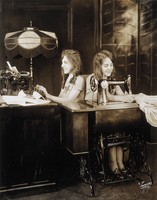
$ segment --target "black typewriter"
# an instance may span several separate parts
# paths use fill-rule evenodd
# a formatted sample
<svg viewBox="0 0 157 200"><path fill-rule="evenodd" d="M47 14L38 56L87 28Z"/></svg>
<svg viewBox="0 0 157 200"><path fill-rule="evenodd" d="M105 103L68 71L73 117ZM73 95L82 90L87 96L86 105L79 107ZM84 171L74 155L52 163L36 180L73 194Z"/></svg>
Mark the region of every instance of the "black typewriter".
<svg viewBox="0 0 157 200"><path fill-rule="evenodd" d="M9 69L5 70L0 70L0 94L3 95L13 95L20 91L20 90L24 90L25 92L29 92L31 88L31 79L30 72L24 71L18 72L16 68L17 67L13 67L9 66Z"/></svg>

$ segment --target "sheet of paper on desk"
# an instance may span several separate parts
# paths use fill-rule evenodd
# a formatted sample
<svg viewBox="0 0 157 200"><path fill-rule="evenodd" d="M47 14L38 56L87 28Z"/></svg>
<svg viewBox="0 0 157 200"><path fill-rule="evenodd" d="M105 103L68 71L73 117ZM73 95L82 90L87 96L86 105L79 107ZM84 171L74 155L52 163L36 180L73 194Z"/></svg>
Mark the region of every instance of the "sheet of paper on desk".
<svg viewBox="0 0 157 200"><path fill-rule="evenodd" d="M52 101L40 99L36 99L25 97L25 103L20 105L24 106L35 105L39 105L48 104Z"/></svg>
<svg viewBox="0 0 157 200"><path fill-rule="evenodd" d="M11 105L18 105L25 106L34 105L38 105L47 104L51 102L48 100L39 99L35 99L31 97L27 97L15 96L3 95L2 98L6 104Z"/></svg>
<svg viewBox="0 0 157 200"><path fill-rule="evenodd" d="M25 94L23 90L20 90L19 94L18 92L18 97L24 97L36 99L41 99L45 100L45 99L41 94L36 91L35 90L31 96L26 94L26 92Z"/></svg>

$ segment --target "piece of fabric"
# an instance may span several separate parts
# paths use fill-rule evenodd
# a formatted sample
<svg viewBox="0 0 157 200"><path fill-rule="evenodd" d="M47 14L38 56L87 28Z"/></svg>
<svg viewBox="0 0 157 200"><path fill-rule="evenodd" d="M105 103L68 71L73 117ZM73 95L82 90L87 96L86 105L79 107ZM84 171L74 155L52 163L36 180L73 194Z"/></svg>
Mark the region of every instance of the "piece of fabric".
<svg viewBox="0 0 157 200"><path fill-rule="evenodd" d="M157 127L157 95L152 96L146 95L142 93L141 94L135 95L135 99L136 101L139 105L139 107L145 114L146 119L149 124L154 127Z"/></svg>

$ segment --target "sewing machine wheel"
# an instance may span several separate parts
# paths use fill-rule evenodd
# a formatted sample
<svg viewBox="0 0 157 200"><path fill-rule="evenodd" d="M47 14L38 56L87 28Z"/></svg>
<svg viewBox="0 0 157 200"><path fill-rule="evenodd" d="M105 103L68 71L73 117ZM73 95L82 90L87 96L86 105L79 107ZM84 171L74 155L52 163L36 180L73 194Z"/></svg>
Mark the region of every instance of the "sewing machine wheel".
<svg viewBox="0 0 157 200"><path fill-rule="evenodd" d="M97 90L97 86L94 76L91 76L90 80L90 84L92 92L95 92Z"/></svg>

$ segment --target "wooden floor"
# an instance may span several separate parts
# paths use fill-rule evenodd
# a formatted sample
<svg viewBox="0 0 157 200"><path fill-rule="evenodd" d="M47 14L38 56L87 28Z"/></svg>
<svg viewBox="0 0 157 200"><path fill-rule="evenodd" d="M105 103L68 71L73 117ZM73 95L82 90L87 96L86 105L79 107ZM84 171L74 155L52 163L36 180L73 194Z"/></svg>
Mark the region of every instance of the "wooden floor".
<svg viewBox="0 0 157 200"><path fill-rule="evenodd" d="M95 197L90 197L90 188L88 184L84 183L73 183L72 185L68 184L64 185L62 184L51 187L43 187L41 188L22 191L6 193L0 194L0 200L54 200L87 200L91 199L98 200L157 200L157 184L152 185L149 190L145 191L141 190L138 185L137 182L131 181L129 182L118 183L116 184L105 185L102 183L94 183L95 193Z"/></svg>
<svg viewBox="0 0 157 200"><path fill-rule="evenodd" d="M106 184L98 182L95 178L93 182L94 184L95 197L91 197L91 190L90 185L79 180L73 175L72 169L74 169L73 165L68 161L66 156L62 156L62 161L64 157L68 164L65 168L65 162L58 163L58 171L60 172L57 180L59 180L56 185L49 186L45 186L38 188L36 188L7 192L4 193L0 192L0 200L92 200L90 199L97 200L157 200L157 180L156 165L154 166L152 176L153 174L153 179L154 183L149 189L145 190L141 190L137 180L131 180L123 182L118 183ZM149 180L147 176L145 177L141 177L143 181L143 178Z"/></svg>
<svg viewBox="0 0 157 200"><path fill-rule="evenodd" d="M81 179L76 178L76 176L71 176L68 172L61 175L58 182L54 185L48 186L43 186L39 188L35 188L15 191L3 193L0 193L0 200L92 200L90 199L97 200L157 200L157 179L154 173L153 185L152 185L146 189L140 189L145 187L140 187L139 183L143 183L138 179L145 180L145 183L152 183L148 177L148 176L141 174L137 175L138 178L127 181L120 182L116 183L104 184L104 182L100 182L99 180L93 179L93 181L95 196L91 198L91 188L89 183L90 182L86 183ZM144 184L141 185L144 186Z"/></svg>

